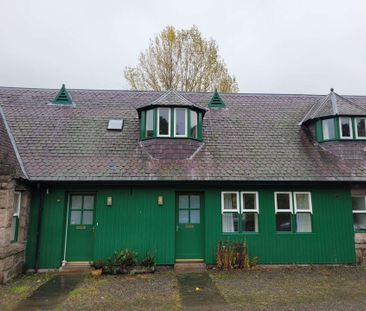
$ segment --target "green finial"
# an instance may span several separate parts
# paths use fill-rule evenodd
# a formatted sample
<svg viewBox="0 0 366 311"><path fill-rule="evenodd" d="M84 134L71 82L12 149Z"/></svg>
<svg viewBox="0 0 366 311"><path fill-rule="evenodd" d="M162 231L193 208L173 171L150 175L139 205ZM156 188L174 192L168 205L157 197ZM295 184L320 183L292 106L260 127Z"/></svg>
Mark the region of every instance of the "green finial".
<svg viewBox="0 0 366 311"><path fill-rule="evenodd" d="M217 90L217 88L215 88L215 90L211 99L208 105L208 107L217 107L221 108L225 107L225 103L224 102L220 96Z"/></svg>
<svg viewBox="0 0 366 311"><path fill-rule="evenodd" d="M72 104L72 100L70 95L68 91L66 89L65 84L62 84L62 86L60 90L52 102L52 103L57 104Z"/></svg>

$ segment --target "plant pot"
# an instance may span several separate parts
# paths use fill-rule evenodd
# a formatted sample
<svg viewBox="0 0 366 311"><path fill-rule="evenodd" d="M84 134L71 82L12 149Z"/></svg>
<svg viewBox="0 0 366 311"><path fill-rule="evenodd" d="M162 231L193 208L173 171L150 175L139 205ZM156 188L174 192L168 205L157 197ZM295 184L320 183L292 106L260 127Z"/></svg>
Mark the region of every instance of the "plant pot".
<svg viewBox="0 0 366 311"><path fill-rule="evenodd" d="M99 269L97 269L91 270L91 273L93 277L100 277L102 275L103 269L101 268Z"/></svg>

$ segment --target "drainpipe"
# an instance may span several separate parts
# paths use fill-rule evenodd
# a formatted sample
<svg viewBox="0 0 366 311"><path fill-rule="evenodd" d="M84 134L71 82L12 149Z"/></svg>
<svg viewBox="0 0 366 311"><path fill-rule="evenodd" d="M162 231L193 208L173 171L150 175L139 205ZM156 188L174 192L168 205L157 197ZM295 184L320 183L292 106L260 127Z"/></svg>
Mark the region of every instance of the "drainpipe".
<svg viewBox="0 0 366 311"><path fill-rule="evenodd" d="M42 187L43 186L39 183L38 182L37 187L39 194L39 200L38 215L38 219L36 237L36 244L35 263L35 270L36 274L38 272L39 264L40 243L42 221L44 202L44 193Z"/></svg>

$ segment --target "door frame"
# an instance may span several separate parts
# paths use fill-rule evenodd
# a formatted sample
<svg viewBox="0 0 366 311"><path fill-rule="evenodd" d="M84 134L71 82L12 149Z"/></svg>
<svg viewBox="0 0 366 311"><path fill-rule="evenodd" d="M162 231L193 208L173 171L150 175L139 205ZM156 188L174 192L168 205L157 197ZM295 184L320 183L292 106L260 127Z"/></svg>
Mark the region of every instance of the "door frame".
<svg viewBox="0 0 366 311"><path fill-rule="evenodd" d="M180 191L175 191L174 219L175 244L174 253L175 262L197 262L197 261L201 262L205 262L206 256L205 242L206 238L205 213L205 192L198 190L184 190ZM202 234L202 258L196 259L181 259L177 258L177 237L178 233L177 228L179 224L179 218L178 214L179 210L179 202L178 195L200 195L200 225L202 225L201 236Z"/></svg>
<svg viewBox="0 0 366 311"><path fill-rule="evenodd" d="M94 211L93 223L96 230L96 213L97 193L93 191L71 191L66 194L67 198L67 203L65 225L64 245L63 250L63 255L62 266L65 266L67 262L68 262L66 258L67 256L67 245L69 236L68 235L68 231L70 214L71 210L70 211L71 197L74 195L93 195L94 197L94 207L93 211ZM92 248L93 250L93 256L94 258L95 248L95 229L94 231L94 235Z"/></svg>

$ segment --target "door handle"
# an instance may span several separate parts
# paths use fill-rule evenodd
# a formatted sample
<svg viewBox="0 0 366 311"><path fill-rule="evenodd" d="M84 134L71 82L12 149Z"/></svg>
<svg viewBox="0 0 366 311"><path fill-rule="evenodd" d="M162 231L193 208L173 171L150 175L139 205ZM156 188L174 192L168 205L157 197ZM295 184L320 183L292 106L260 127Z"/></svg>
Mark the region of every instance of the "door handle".
<svg viewBox="0 0 366 311"><path fill-rule="evenodd" d="M176 232L180 231L179 230L179 226L177 224L176 228Z"/></svg>
<svg viewBox="0 0 366 311"><path fill-rule="evenodd" d="M93 234L95 231L95 227L93 225L92 230Z"/></svg>

